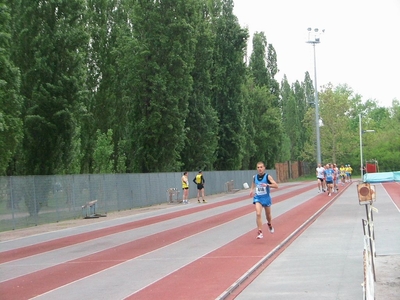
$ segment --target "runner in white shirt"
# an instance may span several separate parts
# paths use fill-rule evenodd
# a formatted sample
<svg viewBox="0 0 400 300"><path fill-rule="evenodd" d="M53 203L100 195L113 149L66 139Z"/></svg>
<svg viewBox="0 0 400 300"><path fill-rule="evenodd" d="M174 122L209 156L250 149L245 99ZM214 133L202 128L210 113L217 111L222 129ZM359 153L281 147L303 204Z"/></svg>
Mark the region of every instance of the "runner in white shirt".
<svg viewBox="0 0 400 300"><path fill-rule="evenodd" d="M316 169L316 173L318 188L318 192L321 192L321 187L322 189L322 191L325 192L325 185L324 176L325 168L320 165L322 164L318 164L318 167Z"/></svg>

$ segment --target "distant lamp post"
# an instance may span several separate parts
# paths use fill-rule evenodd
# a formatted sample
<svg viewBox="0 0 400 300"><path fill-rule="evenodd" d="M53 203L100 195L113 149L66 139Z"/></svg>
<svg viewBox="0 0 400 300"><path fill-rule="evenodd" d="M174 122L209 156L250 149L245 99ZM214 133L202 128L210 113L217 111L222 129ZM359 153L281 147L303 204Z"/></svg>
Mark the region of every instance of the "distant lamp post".
<svg viewBox="0 0 400 300"><path fill-rule="evenodd" d="M315 93L314 98L315 96L315 117L316 133L317 155L317 164L322 163L321 158L320 134L319 110L318 87L317 82L316 61L316 54L315 45L321 42L319 37L320 35L318 27L314 29L314 34L312 34L312 28L308 28L308 39L307 43L311 44L313 45L314 57L314 77ZM326 30L322 30L322 34L324 31Z"/></svg>
<svg viewBox="0 0 400 300"><path fill-rule="evenodd" d="M361 175L364 166L363 161L363 151L362 134L364 133L371 132L375 132L375 130L362 130L362 117L360 113L359 115L359 128L360 146L360 163Z"/></svg>

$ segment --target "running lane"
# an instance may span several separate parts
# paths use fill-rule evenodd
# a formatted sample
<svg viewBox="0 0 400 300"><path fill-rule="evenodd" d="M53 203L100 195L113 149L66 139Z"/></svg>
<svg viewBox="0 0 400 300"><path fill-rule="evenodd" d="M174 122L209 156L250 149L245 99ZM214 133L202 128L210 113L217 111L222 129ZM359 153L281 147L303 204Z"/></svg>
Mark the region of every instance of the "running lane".
<svg viewBox="0 0 400 300"><path fill-rule="evenodd" d="M146 299L178 299L176 292L188 298L197 298L189 293L186 295L186 285L188 290L198 290L199 285L209 287L200 294L206 298L211 294L214 298L233 283L247 270L278 245L297 228L319 209L334 198L328 198L325 194L321 194L274 219L274 226L280 229L273 235L268 235L262 240L255 240L253 231L249 232L216 250L198 259L149 286L133 294L131 298ZM253 205L247 205L240 208L235 209L172 229L168 230L96 253L0 283L2 299L28 299L86 278L98 272L103 271L150 252L167 246L203 231L210 230L222 224L227 223L248 214L253 214ZM95 231L88 233L86 237L91 238L93 234L100 237L154 223L170 218L175 218L184 214L190 214L228 204L234 201L249 200L248 195L218 202L146 219ZM83 234L56 240L25 247L14 257L10 253L6 253L9 263L14 260L18 264L18 258L31 256L46 251L55 251L73 243L77 244L87 240ZM299 197L313 189L314 185L302 185L287 193L274 197L274 203L278 203L293 197ZM185 282L185 288L183 294L180 279L192 273L190 282ZM169 294L171 290L175 293Z"/></svg>
<svg viewBox="0 0 400 300"><path fill-rule="evenodd" d="M393 202L396 206L400 213L400 183L398 182L388 182L382 184L385 189L391 198Z"/></svg>
<svg viewBox="0 0 400 300"><path fill-rule="evenodd" d="M198 299L215 299L244 274L261 260L265 256L277 248L295 231L314 215L318 211L332 203L338 195L332 198L324 194L319 194L308 201L281 215L273 220L276 230L274 234L269 234L266 226L264 226L264 239L259 240L255 239L255 231L253 230L220 248L195 261L189 265L173 273L159 281L140 291L131 295L128 299L189 299L193 300ZM265 267L272 262L272 258L263 265ZM287 243L283 248L288 246Z"/></svg>
<svg viewBox="0 0 400 300"><path fill-rule="evenodd" d="M117 233L147 226L151 224L157 223L198 212L207 210L224 205L241 201L249 198L249 196L245 196L237 197L227 200L203 206L199 206L181 211L165 214L119 225L97 230L93 230L89 232L73 235L67 237L56 239L46 242L36 243L32 245L2 252L0 254L0 264L15 260L58 249L100 238ZM296 193L301 193L310 189L311 187L307 186L299 189L294 192L287 193L286 196L289 197L296 195ZM289 188L290 186L284 188Z"/></svg>

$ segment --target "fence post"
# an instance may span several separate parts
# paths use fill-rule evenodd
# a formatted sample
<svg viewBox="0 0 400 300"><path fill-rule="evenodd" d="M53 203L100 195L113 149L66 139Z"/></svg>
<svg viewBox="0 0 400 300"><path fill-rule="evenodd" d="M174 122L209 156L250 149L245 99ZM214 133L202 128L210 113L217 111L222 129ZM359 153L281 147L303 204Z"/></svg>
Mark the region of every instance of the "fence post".
<svg viewBox="0 0 400 300"><path fill-rule="evenodd" d="M370 236L368 236L369 227L368 220L362 220L364 236L364 243L363 258L364 274L363 285L362 283L363 289L363 300L375 300L374 283L374 276L375 276L373 268L373 254L371 251L370 245L371 241L370 240Z"/></svg>
<svg viewBox="0 0 400 300"><path fill-rule="evenodd" d="M10 175L9 179L10 201L12 213L12 226L14 231L16 228L15 220L14 203L13 189L13 185L12 180L13 182L13 177L11 176Z"/></svg>

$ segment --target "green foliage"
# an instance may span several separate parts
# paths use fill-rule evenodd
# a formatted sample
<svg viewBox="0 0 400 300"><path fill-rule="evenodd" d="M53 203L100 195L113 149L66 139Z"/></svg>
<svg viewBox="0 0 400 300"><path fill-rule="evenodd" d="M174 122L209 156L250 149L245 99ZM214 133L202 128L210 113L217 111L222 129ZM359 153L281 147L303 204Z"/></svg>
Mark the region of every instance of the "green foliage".
<svg viewBox="0 0 400 300"><path fill-rule="evenodd" d="M93 155L93 163L94 167L93 168L95 173L113 173L113 165L112 158L113 150L112 137L113 133L110 128L106 133L101 133L99 129L96 132L96 144Z"/></svg>
<svg viewBox="0 0 400 300"><path fill-rule="evenodd" d="M280 154L280 150L282 131L282 127L281 116L279 108L274 106L274 96L271 94L266 86L261 87L254 84L250 77L246 87L247 88L246 109L246 123L247 131L245 143L248 153L248 164L243 166L246 169L252 169L259 160L264 161L268 168L273 168Z"/></svg>
<svg viewBox="0 0 400 300"><path fill-rule="evenodd" d="M320 94L319 98L320 100L320 115L323 125L320 129L321 139L321 151L323 154L323 161L336 163L343 162L346 158L346 154L349 150L347 146L352 144L352 136L348 134L349 130L348 119L346 114L349 109L349 97L351 92L345 89L343 90L339 88L334 91L332 85L328 85Z"/></svg>
<svg viewBox="0 0 400 300"><path fill-rule="evenodd" d="M277 157L277 161L280 162L291 161L291 143L289 138L287 135L283 134L280 146L279 156Z"/></svg>
<svg viewBox="0 0 400 300"><path fill-rule="evenodd" d="M105 1L98 1L90 0L88 7L88 26L90 34L90 41L88 47L88 63L89 69L88 84L91 96L86 99L85 106L89 109L84 121L82 133L85 137L85 148L86 152L85 163L90 168L90 155L93 151L94 144L91 137L98 128L104 133L109 129L113 130L114 163L121 169L121 161L117 153L119 142L129 140L129 128L131 128L131 121L129 117L131 113L132 89L132 75L135 71L131 63L132 52L126 53L128 45L133 42L128 21L132 6L126 1L109 0ZM125 161L126 157L121 159Z"/></svg>
<svg viewBox="0 0 400 300"><path fill-rule="evenodd" d="M300 160L315 162L316 150L314 87L307 71L303 82L289 83L285 75L280 85L275 78L278 72L278 54L263 32L254 34L249 66L245 65L248 31L240 26L233 12L234 0L178 0L158 1L100 0L38 1L8 0L0 3L0 154L0 174L20 175L29 174L54 174L175 171L201 169L215 170L252 169L257 161L264 160L270 169L277 161ZM358 129L360 113L363 128L375 129L376 133L363 135L365 160L377 159L382 170L400 170L400 114L399 101L394 99L391 108L380 107L375 100L363 101L362 96L354 93L346 84L334 87L330 84L320 90L321 143L323 162L351 163L356 171L360 161ZM43 193L41 203L45 206L47 199ZM38 208L30 207L31 213L36 214Z"/></svg>
<svg viewBox="0 0 400 300"><path fill-rule="evenodd" d="M194 65L194 57L195 41L192 35L194 29L191 16L196 14L195 1L176 0L164 2L137 2L133 21L135 25L133 34L133 38L141 41L132 49L135 54L132 64L134 70L140 70L135 81L135 97L133 104L132 116L135 121L133 125L134 138L132 139L133 155L130 159L132 163L132 171L139 172L176 171L180 169L182 164L180 156L185 142L185 120L188 114L188 101L192 88L193 81L191 75Z"/></svg>
<svg viewBox="0 0 400 300"><path fill-rule="evenodd" d="M267 86L270 80L270 76L267 69L266 64L267 54L266 56L267 41L264 32L255 32L253 38L253 51L250 56L249 69L251 74L254 78L255 84L261 86Z"/></svg>
<svg viewBox="0 0 400 300"><path fill-rule="evenodd" d="M246 70L244 62L244 58L248 34L247 30L241 28L236 17L233 14L233 1L229 0L220 1L220 11L216 10L212 20L213 27L216 37L214 44L213 62L212 71L212 81L213 85L212 94L212 104L217 112L219 121L217 159L214 166L218 170L228 170L240 168L241 164L242 144L241 144L243 132L242 123L243 102L240 94L241 86L245 79L245 74Z"/></svg>
<svg viewBox="0 0 400 300"><path fill-rule="evenodd" d="M35 1L21 1L15 7L16 17L16 39L15 43L16 55L16 62L24 76L22 80L21 91L25 101L25 105L23 114L25 137L23 149L25 170L26 174L54 174L64 172L75 158L71 155L77 154L73 139L76 135L77 125L79 121L80 115L77 109L85 91L85 49L88 39L85 28L84 16L85 0L72 0L70 1L53 1L49 2Z"/></svg>
<svg viewBox="0 0 400 300"><path fill-rule="evenodd" d="M188 115L185 120L181 120L185 123L185 145L181 153L182 169L189 170L203 169L212 170L216 159L216 151L218 144L218 118L216 110L211 105L212 87L210 69L213 63L212 56L215 37L212 31L211 25L208 20L210 16L209 8L205 5L204 1L197 1L196 12L193 17L193 32L196 42L194 53L195 60L193 69L191 73L193 81L193 86L191 95L188 100Z"/></svg>
<svg viewBox="0 0 400 300"><path fill-rule="evenodd" d="M126 166L127 156L125 151L126 147L126 141L119 141L118 146L118 153L116 167L116 172L119 173L126 173L127 169Z"/></svg>
<svg viewBox="0 0 400 300"><path fill-rule="evenodd" d="M387 171L396 171L400 170L400 105L399 101L395 100L391 109L377 107L371 110L362 120L366 119L370 123L363 128L368 129L372 129L376 131L373 133L365 133L363 136L363 155L366 161L377 160L380 172Z"/></svg>
<svg viewBox="0 0 400 300"><path fill-rule="evenodd" d="M4 3L0 3L0 150L0 175L6 175L6 170L10 163L13 156L16 152L18 145L22 139L22 121L20 117L22 105L22 99L20 95L20 72L11 59L10 47L11 43L11 31L10 20L11 22L10 9Z"/></svg>
<svg viewBox="0 0 400 300"><path fill-rule="evenodd" d="M275 162L286 154L281 152L281 143L283 142L282 129L282 112L278 104L279 94L279 85L274 78L277 72L277 59L275 51L272 45L268 44L264 32L254 34L253 41L253 51L250 57L249 72L253 80L248 81L248 98L246 101L246 106L250 112L247 117L249 124L247 126L251 130L251 134L245 143L250 149L255 151L250 153L249 168L253 168L256 163L261 160L264 161L269 168L274 168Z"/></svg>
<svg viewBox="0 0 400 300"><path fill-rule="evenodd" d="M242 100L245 105L243 107L243 127L246 134L243 135L242 148L242 169L246 170L249 169L253 169L254 167L252 159L255 155L257 151L255 140L256 134L256 125L254 120L255 114L253 110L255 101L253 95L255 87L254 80L252 76L246 76L246 82L242 86L242 90L241 92L242 96Z"/></svg>
<svg viewBox="0 0 400 300"><path fill-rule="evenodd" d="M296 81L291 87L287 79L285 75L281 83L281 98L280 103L282 114L282 120L284 128L285 137L290 143L289 148L290 152L289 159L293 161L303 159L307 156L304 151L305 150L307 141L311 140L310 135L310 131L306 129L315 127L312 122L306 122L305 119L307 116L307 111L309 108L309 95L307 94L308 88L308 84L302 84ZM309 155L307 159L311 159Z"/></svg>

